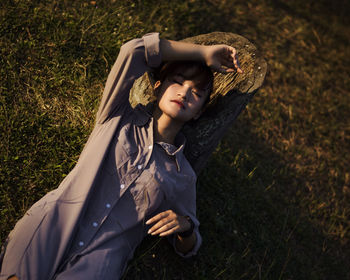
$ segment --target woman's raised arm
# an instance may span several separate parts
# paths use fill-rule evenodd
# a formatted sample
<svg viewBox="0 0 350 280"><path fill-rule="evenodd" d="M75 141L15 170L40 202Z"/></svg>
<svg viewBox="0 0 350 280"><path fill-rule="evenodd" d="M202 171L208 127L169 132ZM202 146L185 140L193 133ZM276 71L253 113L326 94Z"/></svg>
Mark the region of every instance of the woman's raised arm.
<svg viewBox="0 0 350 280"><path fill-rule="evenodd" d="M162 56L162 61L187 60L191 60L202 61L204 62L215 71L223 73L227 73L235 71L242 73L242 71L240 67L236 49L230 46L222 44L220 45L200 45L182 42L168 40L164 39L160 39L160 49Z"/></svg>
<svg viewBox="0 0 350 280"><path fill-rule="evenodd" d="M113 116L115 116L123 113L125 108L129 106L129 92L135 80L146 72L151 70L159 66L161 62L161 57L159 49L159 33L149 33L140 38L134 39L128 42L121 47L119 54L108 76L102 98L97 115L96 122L99 123L103 123Z"/></svg>

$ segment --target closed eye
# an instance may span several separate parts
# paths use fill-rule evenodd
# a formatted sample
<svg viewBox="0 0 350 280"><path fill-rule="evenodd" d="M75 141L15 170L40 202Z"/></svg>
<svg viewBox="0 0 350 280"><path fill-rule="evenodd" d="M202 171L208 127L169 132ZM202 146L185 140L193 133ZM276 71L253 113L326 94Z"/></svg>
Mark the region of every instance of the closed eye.
<svg viewBox="0 0 350 280"><path fill-rule="evenodd" d="M173 81L178 84L182 85L185 80L185 79L181 74L177 74L173 76Z"/></svg>
<svg viewBox="0 0 350 280"><path fill-rule="evenodd" d="M199 97L201 97L202 96L200 92L196 90L192 90L192 93Z"/></svg>
<svg viewBox="0 0 350 280"><path fill-rule="evenodd" d="M173 81L178 84L182 85L182 81L180 79L176 79L176 77Z"/></svg>

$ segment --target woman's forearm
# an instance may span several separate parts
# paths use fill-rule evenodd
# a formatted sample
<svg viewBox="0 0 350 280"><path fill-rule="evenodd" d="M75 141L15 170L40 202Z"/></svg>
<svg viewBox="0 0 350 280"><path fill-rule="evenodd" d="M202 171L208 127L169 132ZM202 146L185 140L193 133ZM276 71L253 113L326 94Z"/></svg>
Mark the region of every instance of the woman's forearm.
<svg viewBox="0 0 350 280"><path fill-rule="evenodd" d="M189 43L175 41L163 39L160 39L160 50L163 62L171 61L184 60L202 61L206 63L206 65L216 71L226 74L230 72L244 73L240 67L239 63L236 49L231 46L226 45L222 44L218 45L201 45Z"/></svg>
<svg viewBox="0 0 350 280"><path fill-rule="evenodd" d="M162 60L165 61L188 60L205 61L204 54L206 46L189 43L182 42L163 39L160 39L160 51L162 56Z"/></svg>

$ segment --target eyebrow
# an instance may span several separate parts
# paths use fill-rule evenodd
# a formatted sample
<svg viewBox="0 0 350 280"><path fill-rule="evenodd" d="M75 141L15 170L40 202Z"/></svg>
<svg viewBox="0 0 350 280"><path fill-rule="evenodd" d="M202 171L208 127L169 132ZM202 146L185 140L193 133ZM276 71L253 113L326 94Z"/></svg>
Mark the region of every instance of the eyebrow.
<svg viewBox="0 0 350 280"><path fill-rule="evenodd" d="M177 73L173 76L178 76L184 79L186 79L186 78L183 74L179 73Z"/></svg>
<svg viewBox="0 0 350 280"><path fill-rule="evenodd" d="M185 80L190 80L194 82L195 84L195 89L198 91L205 93L209 89L209 85L207 83L205 87L201 87L197 84L199 84L202 82L197 83L192 79L190 77L186 77L181 73L175 73L174 76L178 76L184 79Z"/></svg>

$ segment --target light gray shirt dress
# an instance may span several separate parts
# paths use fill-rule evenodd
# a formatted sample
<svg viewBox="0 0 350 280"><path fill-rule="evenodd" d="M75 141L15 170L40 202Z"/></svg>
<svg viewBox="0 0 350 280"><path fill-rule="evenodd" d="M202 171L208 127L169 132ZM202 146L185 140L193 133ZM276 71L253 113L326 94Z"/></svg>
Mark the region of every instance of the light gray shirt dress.
<svg viewBox="0 0 350 280"><path fill-rule="evenodd" d="M132 257L135 249L146 235L149 228L145 223L149 218L160 212L170 209L181 215L189 215L194 222L197 241L192 251L182 257L194 256L201 244L201 237L198 230L199 223L196 217L196 175L183 154L185 140L182 135L178 135L175 146L165 143L155 143L153 137L153 119L140 104L134 110L129 104L129 93L134 81L143 74L159 66L161 62L158 33L150 33L139 39L132 40L122 46L118 57L108 77L94 128L80 156L78 163L63 181L58 188L50 192L32 206L14 228L9 235L1 269L0 280L6 279L15 274L20 280L77 279L120 279L128 262ZM176 236L171 236L171 240L174 246Z"/></svg>

